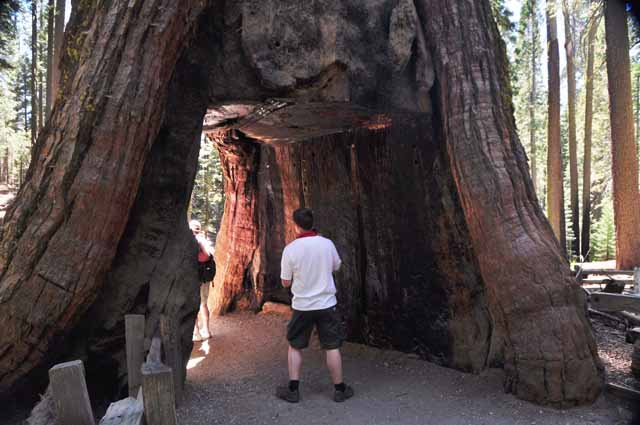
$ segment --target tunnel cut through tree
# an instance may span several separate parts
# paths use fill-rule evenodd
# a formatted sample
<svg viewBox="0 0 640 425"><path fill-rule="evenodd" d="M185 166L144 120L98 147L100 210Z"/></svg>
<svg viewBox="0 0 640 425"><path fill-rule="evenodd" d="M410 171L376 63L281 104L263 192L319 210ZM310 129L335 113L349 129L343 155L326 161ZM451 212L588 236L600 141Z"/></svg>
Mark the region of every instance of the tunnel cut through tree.
<svg viewBox="0 0 640 425"><path fill-rule="evenodd" d="M77 4L65 39L60 95L38 141L28 178L7 216L0 239L0 311L6 330L0 334L0 393L32 387L51 363L64 356L86 356L89 374L109 370L115 388L124 383L123 314L145 313L147 333L154 332L161 312L179 322L184 351L188 353L197 304L196 245L187 226L186 211L196 166L202 124L220 151L225 179L226 209L216 245L217 275L209 306L219 315L233 309L257 309L267 300L288 301L278 281L279 253L294 235L290 212L302 205L315 209L320 230L334 239L345 263L337 278L351 340L416 352L426 359L471 372L495 366L505 368L505 388L528 401L565 406L594 401L602 385L602 369L580 291L536 199L523 150L515 131L503 48L487 0L469 0L445 3L427 0L316 2L311 6L273 0L209 1L140 0Z"/></svg>

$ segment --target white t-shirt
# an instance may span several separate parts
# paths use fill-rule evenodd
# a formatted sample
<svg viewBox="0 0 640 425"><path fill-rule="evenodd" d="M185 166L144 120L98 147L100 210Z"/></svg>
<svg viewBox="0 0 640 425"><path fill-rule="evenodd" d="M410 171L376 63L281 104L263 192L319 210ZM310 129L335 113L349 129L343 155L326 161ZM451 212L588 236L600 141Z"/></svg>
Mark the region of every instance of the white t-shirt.
<svg viewBox="0 0 640 425"><path fill-rule="evenodd" d="M321 236L307 236L295 240L286 246L282 254L281 267L281 279L293 281L291 286L293 295L292 308L296 310L306 311L326 309L336 305L337 301L335 296L336 290L332 272L338 270L341 264L341 260L332 241Z"/></svg>

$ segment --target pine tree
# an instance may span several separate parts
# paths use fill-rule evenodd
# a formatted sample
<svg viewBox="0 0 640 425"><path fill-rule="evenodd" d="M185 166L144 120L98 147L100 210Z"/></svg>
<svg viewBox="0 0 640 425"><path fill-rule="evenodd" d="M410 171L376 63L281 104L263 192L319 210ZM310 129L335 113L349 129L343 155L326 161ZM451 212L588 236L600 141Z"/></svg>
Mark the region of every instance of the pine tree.
<svg viewBox="0 0 640 425"><path fill-rule="evenodd" d="M632 104L628 31L625 7L622 2L610 1L605 3L606 48L608 83L610 105L613 191L614 213L616 229L616 259L618 268L631 268L640 265L640 200L640 193L638 187L638 159L635 139Z"/></svg>
<svg viewBox="0 0 640 425"><path fill-rule="evenodd" d="M31 47L31 70L30 81L31 103L31 143L33 147L35 144L38 132L38 109L39 109L37 97L38 62L38 42L37 7L38 0L31 0Z"/></svg>
<svg viewBox="0 0 640 425"><path fill-rule="evenodd" d="M11 54L10 47L11 41L16 38L16 29L15 18L20 9L20 2L17 0L4 0L0 2L0 70L6 69L11 67L9 57Z"/></svg>
<svg viewBox="0 0 640 425"><path fill-rule="evenodd" d="M527 0L523 5L518 26L512 77L512 85L514 89L514 100L516 121L523 142L528 141L525 145L529 157L531 176L539 200L544 206L544 184L540 184L540 176L545 174L546 166L544 162L545 148L544 144L540 145L538 141L543 139L545 131L544 126L540 125L543 121L545 103L544 98L545 91L540 78L541 49L539 21L541 19L538 0ZM528 138L523 137L528 132Z"/></svg>
<svg viewBox="0 0 640 425"><path fill-rule="evenodd" d="M568 137L570 189L571 235L572 237L570 247L571 257L578 257L580 254L580 238L578 180L577 149L576 122L576 89L575 50L573 10L568 0L562 0L562 5L564 20L565 40L567 83L568 95L567 99L568 107Z"/></svg>
<svg viewBox="0 0 640 425"><path fill-rule="evenodd" d="M557 33L557 24L556 20L557 8L555 0L547 0L546 18L547 23L548 69L548 139L547 166L547 204L548 218L556 236L562 247L566 247L566 241L564 225L563 188L563 173L560 131L560 89L559 56Z"/></svg>
<svg viewBox="0 0 640 425"><path fill-rule="evenodd" d="M191 201L191 217L200 221L203 229L209 238L214 238L219 228L220 222L224 208L224 192L222 171L219 154L212 141L202 137L201 146L199 157L198 172L194 184Z"/></svg>
<svg viewBox="0 0 640 425"><path fill-rule="evenodd" d="M589 261L591 228L591 184L592 138L593 112L594 72L594 60L595 40L601 16L601 7L597 4L592 9L587 27L587 33L585 41L586 55L585 96L583 166L582 217L581 250L581 255L585 261Z"/></svg>

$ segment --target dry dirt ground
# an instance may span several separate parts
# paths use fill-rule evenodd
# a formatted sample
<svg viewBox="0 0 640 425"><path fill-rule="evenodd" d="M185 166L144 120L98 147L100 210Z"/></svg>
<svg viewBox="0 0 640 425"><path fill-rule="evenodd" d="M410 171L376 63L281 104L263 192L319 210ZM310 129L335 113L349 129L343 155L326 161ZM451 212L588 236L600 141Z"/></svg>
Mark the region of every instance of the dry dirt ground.
<svg viewBox="0 0 640 425"><path fill-rule="evenodd" d="M355 388L356 397L341 404L332 401L332 388L325 368L322 352L316 345L306 351L301 384L301 403L292 405L274 397L276 385L286 382L286 343L284 333L287 317L280 314L260 314L241 313L213 319L211 325L212 339L195 343L189 367L184 397L178 408L178 421L180 425L213 424L318 424L373 425L392 424L413 425L444 424L630 424L630 413L612 400L601 398L593 406L563 410L540 407L517 399L511 395L503 393L501 371L494 370L478 375L466 374L432 364L398 352L381 350L355 344L347 344L343 351L345 380Z"/></svg>
<svg viewBox="0 0 640 425"><path fill-rule="evenodd" d="M640 391L640 381L634 378L631 372L631 360L633 349L633 345L625 341L625 331L620 328L617 329L611 325L597 319L592 319L592 323L594 328L598 349L599 355L605 366L608 381L630 387Z"/></svg>

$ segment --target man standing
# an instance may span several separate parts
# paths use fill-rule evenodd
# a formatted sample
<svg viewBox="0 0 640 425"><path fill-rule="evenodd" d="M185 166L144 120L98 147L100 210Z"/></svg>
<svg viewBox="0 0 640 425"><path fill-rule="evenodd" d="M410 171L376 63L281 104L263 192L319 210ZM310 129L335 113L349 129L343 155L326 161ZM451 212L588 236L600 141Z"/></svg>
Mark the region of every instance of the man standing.
<svg viewBox="0 0 640 425"><path fill-rule="evenodd" d="M332 241L317 234L313 229L313 213L309 208L299 208L292 214L298 236L295 240L286 246L282 254L281 269L282 286L291 287L293 295L292 305L293 311L292 317L287 326L289 385L277 388L276 396L292 403L299 402L299 381L302 362L302 350L307 347L313 328L317 329L321 347L326 351L326 362L335 388L334 397L335 402L342 402L354 395L354 390L343 382L340 348L344 339L340 318L336 306L336 289L332 273L340 268L341 260Z"/></svg>

